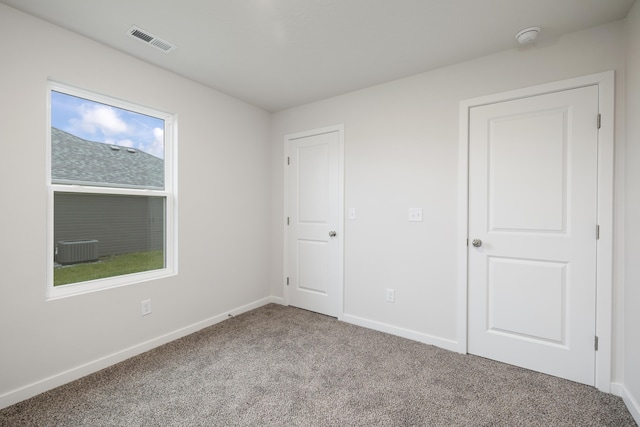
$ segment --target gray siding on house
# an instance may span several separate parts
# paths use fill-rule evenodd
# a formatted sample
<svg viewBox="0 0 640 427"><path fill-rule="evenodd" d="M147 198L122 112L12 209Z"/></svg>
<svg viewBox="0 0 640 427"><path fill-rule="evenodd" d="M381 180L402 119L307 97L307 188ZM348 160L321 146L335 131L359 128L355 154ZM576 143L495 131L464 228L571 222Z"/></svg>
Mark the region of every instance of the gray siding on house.
<svg viewBox="0 0 640 427"><path fill-rule="evenodd" d="M130 196L55 192L54 197L54 242L78 240L98 240L99 256L164 249L165 211L165 197ZM164 189L164 160L141 151L129 152L125 146L116 151L110 145L85 140L55 128L51 128L52 160L52 183L57 184L80 184L118 187Z"/></svg>
<svg viewBox="0 0 640 427"><path fill-rule="evenodd" d="M56 193L54 197L54 242L77 240L98 240L98 250L99 256L164 249L164 221L165 215L164 198L157 197L108 195L69 193Z"/></svg>

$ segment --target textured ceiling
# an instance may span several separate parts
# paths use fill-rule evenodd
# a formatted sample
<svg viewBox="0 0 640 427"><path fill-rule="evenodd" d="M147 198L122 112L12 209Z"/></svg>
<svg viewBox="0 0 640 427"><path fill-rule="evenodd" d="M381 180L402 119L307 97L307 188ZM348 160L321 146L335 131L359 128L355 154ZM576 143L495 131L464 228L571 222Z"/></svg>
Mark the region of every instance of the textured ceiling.
<svg viewBox="0 0 640 427"><path fill-rule="evenodd" d="M520 29L534 25L542 27L541 40L625 18L635 0L180 0L0 0L8 5L31 14L270 111L277 111L518 46L513 36ZM126 35L132 24L178 46L175 50L167 54Z"/></svg>

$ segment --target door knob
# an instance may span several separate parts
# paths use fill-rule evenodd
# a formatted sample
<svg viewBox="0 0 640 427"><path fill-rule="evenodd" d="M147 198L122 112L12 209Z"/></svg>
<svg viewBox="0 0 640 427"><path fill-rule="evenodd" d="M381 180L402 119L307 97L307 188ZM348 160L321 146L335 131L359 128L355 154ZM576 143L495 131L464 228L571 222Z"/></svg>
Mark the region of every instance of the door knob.
<svg viewBox="0 0 640 427"><path fill-rule="evenodd" d="M329 234L330 237L335 237L337 233L334 231L330 231Z"/></svg>
<svg viewBox="0 0 640 427"><path fill-rule="evenodd" d="M472 244L474 247L478 247L482 246L482 241L479 239L473 239Z"/></svg>

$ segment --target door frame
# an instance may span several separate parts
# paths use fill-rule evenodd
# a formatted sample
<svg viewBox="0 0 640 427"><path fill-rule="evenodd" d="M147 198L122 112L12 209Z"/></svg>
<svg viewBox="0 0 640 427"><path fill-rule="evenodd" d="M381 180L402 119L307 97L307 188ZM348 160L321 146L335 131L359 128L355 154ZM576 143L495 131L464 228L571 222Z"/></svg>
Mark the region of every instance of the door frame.
<svg viewBox="0 0 640 427"><path fill-rule="evenodd" d="M479 106L594 85L598 85L599 110L601 117L601 125L598 136L597 213L597 222L600 228L599 238L596 242L596 335L598 339L598 350L595 357L595 385L597 389L609 393L611 388L612 344L613 236L614 154L614 103L615 77L614 70L600 73L464 100L460 102L459 118L458 195L458 252L457 349L459 353L467 354L468 324L468 268L469 162L469 132L470 108Z"/></svg>
<svg viewBox="0 0 640 427"><path fill-rule="evenodd" d="M293 140L311 136L334 132L338 132L339 138L339 163L338 167L339 173L338 180L339 184L338 199L339 218L336 230L338 242L338 282L337 287L338 297L337 318L343 321L344 291L344 180L344 124L334 125L285 135L283 141L284 195L283 199L284 205L283 230L283 289L284 305L289 306L290 302L289 288L287 281L289 274L289 229L287 221L290 216L289 211L289 174L288 159L290 155L289 149L290 143Z"/></svg>

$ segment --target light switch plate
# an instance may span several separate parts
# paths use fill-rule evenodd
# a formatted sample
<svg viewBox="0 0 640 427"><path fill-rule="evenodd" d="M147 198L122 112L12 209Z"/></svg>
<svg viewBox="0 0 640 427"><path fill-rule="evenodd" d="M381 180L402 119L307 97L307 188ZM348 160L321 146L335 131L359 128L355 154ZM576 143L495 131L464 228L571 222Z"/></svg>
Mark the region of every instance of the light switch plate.
<svg viewBox="0 0 640 427"><path fill-rule="evenodd" d="M423 220L422 215L422 208L410 208L409 211L409 216L408 220L411 222L420 222Z"/></svg>
<svg viewBox="0 0 640 427"><path fill-rule="evenodd" d="M349 219L354 220L356 219L356 212L355 208L350 208L349 207L348 214Z"/></svg>

